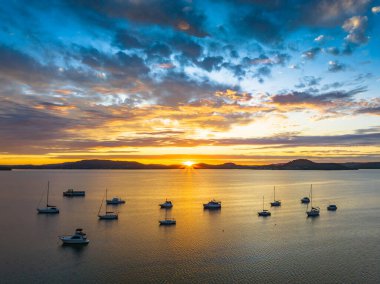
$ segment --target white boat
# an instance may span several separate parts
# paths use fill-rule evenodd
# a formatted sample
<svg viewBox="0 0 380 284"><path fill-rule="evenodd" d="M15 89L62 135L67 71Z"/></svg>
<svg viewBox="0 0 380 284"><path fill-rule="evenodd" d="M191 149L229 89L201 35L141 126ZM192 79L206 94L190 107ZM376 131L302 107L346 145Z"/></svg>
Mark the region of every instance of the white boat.
<svg viewBox="0 0 380 284"><path fill-rule="evenodd" d="M63 243L64 244L84 244L84 245L89 243L89 241L87 238L86 232L85 234L83 231L83 229L79 228L78 228L73 235L61 236L59 236L59 238Z"/></svg>
<svg viewBox="0 0 380 284"><path fill-rule="evenodd" d="M102 205L103 205L104 198L103 198L98 212L98 216L99 220L114 220L118 219L118 214L117 212L109 211L107 209L107 204L106 202L105 210L104 214L101 214ZM107 190L106 188L105 199L107 199Z"/></svg>
<svg viewBox="0 0 380 284"><path fill-rule="evenodd" d="M274 201L269 203L271 204L272 207L277 207L281 206L281 201L275 199L275 186L274 189Z"/></svg>
<svg viewBox="0 0 380 284"><path fill-rule="evenodd" d="M106 200L106 203L110 205L114 205L125 204L125 200L123 200L119 197L113 197L112 199L108 200Z"/></svg>
<svg viewBox="0 0 380 284"><path fill-rule="evenodd" d="M48 181L47 196L46 203L46 207L37 208L37 212L40 214L57 214L59 213L59 209L54 205L50 205L49 202L50 183ZM41 203L42 197L41 198L41 199L39 203Z"/></svg>
<svg viewBox="0 0 380 284"><path fill-rule="evenodd" d="M204 209L221 209L221 201L217 201L214 199L212 200L206 204L203 204Z"/></svg>
<svg viewBox="0 0 380 284"><path fill-rule="evenodd" d="M328 204L327 210L330 211L336 211L337 210L337 206L334 204L330 204L329 206Z"/></svg>
<svg viewBox="0 0 380 284"><path fill-rule="evenodd" d="M265 217L271 216L271 212L268 210L264 209L264 195L263 197L263 210L258 212L258 216Z"/></svg>
<svg viewBox="0 0 380 284"><path fill-rule="evenodd" d="M163 203L162 203L158 205L162 208L168 209L173 207L173 206L172 202L166 199L167 200Z"/></svg>
<svg viewBox="0 0 380 284"><path fill-rule="evenodd" d="M316 217L320 215L320 208L318 207L313 207L312 198L312 184L311 186L310 193L311 209L308 211L307 209L306 213L308 217Z"/></svg>

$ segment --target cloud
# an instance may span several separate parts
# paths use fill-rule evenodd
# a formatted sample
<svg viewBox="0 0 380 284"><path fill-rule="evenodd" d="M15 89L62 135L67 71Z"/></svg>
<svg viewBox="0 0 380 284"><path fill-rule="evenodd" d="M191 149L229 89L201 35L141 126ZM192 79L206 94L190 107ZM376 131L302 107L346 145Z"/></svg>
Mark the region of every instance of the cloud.
<svg viewBox="0 0 380 284"><path fill-rule="evenodd" d="M351 99L356 95L367 90L364 88L358 88L348 91L333 91L314 95L309 92L299 92L295 91L288 93L284 94L280 94L271 96L270 101L274 105L278 106L279 110L305 110L306 107L325 111L328 110L332 113L343 107L347 107L347 103L351 101Z"/></svg>
<svg viewBox="0 0 380 284"><path fill-rule="evenodd" d="M349 42L356 44L363 44L367 43L369 38L366 34L366 32L368 24L368 18L365 16L354 16L345 21L342 27L348 34L345 39Z"/></svg>
<svg viewBox="0 0 380 284"><path fill-rule="evenodd" d="M372 13L376 14L380 13L380 6L376 6L371 8Z"/></svg>
<svg viewBox="0 0 380 284"><path fill-rule="evenodd" d="M346 68L347 68L345 64L340 63L336 61L329 61L328 64L328 71L333 72L337 72L346 70Z"/></svg>
<svg viewBox="0 0 380 284"><path fill-rule="evenodd" d="M309 59L310 59L310 60L315 58L317 54L319 54L321 52L321 48L317 47L313 47L315 48L312 48L302 53L302 57Z"/></svg>

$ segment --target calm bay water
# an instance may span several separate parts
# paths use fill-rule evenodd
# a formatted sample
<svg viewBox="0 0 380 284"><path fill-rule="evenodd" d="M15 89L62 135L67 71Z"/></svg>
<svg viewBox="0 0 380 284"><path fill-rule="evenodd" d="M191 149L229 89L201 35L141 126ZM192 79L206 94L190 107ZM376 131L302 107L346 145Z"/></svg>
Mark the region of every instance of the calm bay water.
<svg viewBox="0 0 380 284"><path fill-rule="evenodd" d="M24 171L0 172L0 273L0 283L64 283L90 282L94 283L149 282L169 283L188 282L204 283L231 282L294 283L298 282L321 283L380 283L380 170L340 171L262 171L240 170L152 170L127 171L117 170L26 170ZM118 195L128 202L118 207L119 221L99 221L96 216L106 187L110 197ZM73 233L76 227L84 227L91 244L81 248L61 246L58 235ZM61 212L56 216L37 215L36 209L42 193L46 188L48 179L51 185L51 203L58 206ZM300 198L308 195L310 183L313 183L314 205L321 207L321 217L307 220L305 212L306 207L299 202ZM157 221L165 216L165 210L159 209L158 205L167 197L173 201L174 207L167 214L177 219L177 226L160 227ZM276 185L276 197L282 201L282 208L271 208L272 216L268 218L258 218L257 211L262 209L262 195L266 197L266 208L273 197L273 185ZM221 199L223 208L219 211L204 211L202 205L213 198ZM86 198L64 198L61 193L68 188L86 190ZM330 202L338 204L338 212L328 212L325 208Z"/></svg>

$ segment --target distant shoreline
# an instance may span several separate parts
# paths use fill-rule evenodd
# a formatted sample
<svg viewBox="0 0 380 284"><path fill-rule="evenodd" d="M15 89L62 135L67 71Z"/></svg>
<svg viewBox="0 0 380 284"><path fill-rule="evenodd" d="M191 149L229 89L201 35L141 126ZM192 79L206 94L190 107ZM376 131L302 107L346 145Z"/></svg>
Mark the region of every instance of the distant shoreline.
<svg viewBox="0 0 380 284"><path fill-rule="evenodd" d="M236 169L259 170L341 170L348 170L371 169L380 169L380 162L374 162L360 163L356 162L346 163L318 163L305 159L298 159L287 163L263 165L258 166L252 165L240 165L233 163L226 163L217 165L213 165L202 163L194 164L191 168L184 165L172 165L150 164L143 164L138 162L132 161L95 160L84 160L73 162L69 162L57 164L35 165L24 165L4 166L0 166L0 170L9 171L13 169L58 169L77 170L81 169L90 170L134 170L157 169L184 169L188 168L199 169Z"/></svg>

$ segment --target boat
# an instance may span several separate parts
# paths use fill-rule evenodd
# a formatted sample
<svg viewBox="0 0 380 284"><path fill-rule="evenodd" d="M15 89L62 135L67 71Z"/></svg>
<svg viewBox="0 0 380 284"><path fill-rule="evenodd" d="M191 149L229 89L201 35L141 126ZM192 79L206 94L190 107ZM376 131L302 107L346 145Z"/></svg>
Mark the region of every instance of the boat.
<svg viewBox="0 0 380 284"><path fill-rule="evenodd" d="M301 199L301 203L306 204L310 203L310 198L308 197L304 197Z"/></svg>
<svg viewBox="0 0 380 284"><path fill-rule="evenodd" d="M173 203L170 201L166 199L167 200L163 203L162 203L158 205L162 208L169 209L173 207Z"/></svg>
<svg viewBox="0 0 380 284"><path fill-rule="evenodd" d="M63 196L70 197L77 197L75 196L81 197L85 196L85 191L76 191L73 189L69 189L63 192Z"/></svg>
<svg viewBox="0 0 380 284"><path fill-rule="evenodd" d="M221 201L217 201L214 199L212 200L206 204L203 204L204 209L221 209Z"/></svg>
<svg viewBox="0 0 380 284"><path fill-rule="evenodd" d="M108 211L107 208L107 202L106 203L105 210L104 214L101 214L101 211L104 200L105 199L107 200L107 190L106 188L105 198L102 199L102 201L98 212L98 216L99 220L114 220L118 219L118 213L113 211Z"/></svg>
<svg viewBox="0 0 380 284"><path fill-rule="evenodd" d="M258 216L267 217L267 216L271 216L271 212L268 210L264 209L264 195L263 198L263 210L258 212Z"/></svg>
<svg viewBox="0 0 380 284"><path fill-rule="evenodd" d="M163 220L159 220L159 224L162 225L167 225L165 226L172 225L176 225L176 220L172 218L166 218Z"/></svg>
<svg viewBox="0 0 380 284"><path fill-rule="evenodd" d="M50 205L49 202L50 183L51 182L48 182L47 194L46 203L46 207L38 208L37 209L38 214L57 214L59 213L59 209L54 205ZM41 198L41 199L39 203L41 203L42 197Z"/></svg>
<svg viewBox="0 0 380 284"><path fill-rule="evenodd" d="M310 198L308 197L304 197L300 200L302 204L309 204L310 202ZM310 192L309 195L310 197Z"/></svg>
<svg viewBox="0 0 380 284"><path fill-rule="evenodd" d="M334 204L330 204L329 206L328 204L327 210L330 211L336 211L337 210L337 206Z"/></svg>
<svg viewBox="0 0 380 284"><path fill-rule="evenodd" d="M320 215L320 208L318 207L313 207L312 198L312 186L311 184L310 195L311 209L308 211L307 209L306 213L308 217L316 217Z"/></svg>
<svg viewBox="0 0 380 284"><path fill-rule="evenodd" d="M161 225L168 226L172 225L176 225L176 220L173 218L168 218L167 216L168 212L166 209L165 214L165 219L163 220L159 220L159 224Z"/></svg>
<svg viewBox="0 0 380 284"><path fill-rule="evenodd" d="M89 243L89 241L87 238L86 232L85 234L83 231L83 229L79 228L77 229L76 229L74 234L72 235L63 236L59 236L59 238L62 242L64 244L72 244L72 245L76 244L76 245L80 244L85 245Z"/></svg>
<svg viewBox="0 0 380 284"><path fill-rule="evenodd" d="M109 200L106 200L106 203L110 205L114 205L125 204L125 200L123 200L119 197L115 197Z"/></svg>
<svg viewBox="0 0 380 284"><path fill-rule="evenodd" d="M275 199L275 185L274 188L274 201L269 203L271 204L272 207L277 207L281 206L281 201Z"/></svg>

